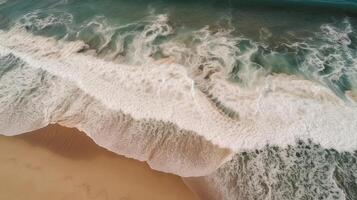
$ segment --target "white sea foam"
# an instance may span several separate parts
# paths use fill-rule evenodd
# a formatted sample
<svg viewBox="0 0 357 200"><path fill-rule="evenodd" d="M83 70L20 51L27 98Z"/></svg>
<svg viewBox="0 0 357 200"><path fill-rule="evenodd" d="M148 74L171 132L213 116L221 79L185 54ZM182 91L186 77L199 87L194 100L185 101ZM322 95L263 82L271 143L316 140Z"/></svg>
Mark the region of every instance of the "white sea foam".
<svg viewBox="0 0 357 200"><path fill-rule="evenodd" d="M24 26L31 27L36 30L41 30L46 28L50 26L61 25L65 26L66 27L73 22L73 16L70 14L66 12L43 13L39 10L32 12L26 14L22 17L19 20L23 27Z"/></svg>
<svg viewBox="0 0 357 200"><path fill-rule="evenodd" d="M357 193L349 192L354 190L357 173L356 154L349 152L339 152L322 148L318 145L308 142L300 141L288 148L281 148L274 146L268 146L261 150L250 151L242 153L237 153L230 161L226 163L215 172L205 177L188 178L189 183L200 183L193 185L195 189L199 185L208 185L209 197L201 199L219 199L232 200L243 199L247 200L262 199L270 200L275 199L293 200L300 199L335 199L337 200L356 199Z"/></svg>
<svg viewBox="0 0 357 200"><path fill-rule="evenodd" d="M0 57L13 56L11 63L16 59L26 63L16 67L10 67L1 72L0 122L0 133L7 135L14 135L45 126L49 123L59 123L69 126L73 126L85 131L96 143L117 153L141 160L147 160L152 167L159 170L178 174L182 176L198 176L210 173L231 157L231 153L226 148L235 151L260 148L269 143L282 146L295 143L296 139L311 139L324 147L342 150L355 150L357 146L357 109L352 105L347 105L328 89L313 82L286 75L277 75L262 77L250 88L243 88L219 76L213 76L210 80L211 87L203 92L199 89L187 68L178 64L159 64L151 62L135 66L131 65L117 64L79 53L86 45L82 42L59 42L52 39L31 35L20 29L0 33Z"/></svg>
<svg viewBox="0 0 357 200"><path fill-rule="evenodd" d="M1 133L11 135L25 132L45 126L49 123L60 123L70 127L74 126L86 132L96 143L117 153L149 162L150 166L157 170L179 174L183 176L197 176L209 173L226 161L230 156L230 151L213 145L202 137L191 131L183 130L169 122L162 122L159 118L150 117L134 119L129 115L122 112L117 107L123 103L128 106L131 97L126 94L119 97L116 93L120 90L125 90L139 84L147 85L132 94L139 93L144 96L154 99L154 105L147 104L144 100L138 102L143 107L135 108L145 110L147 106L153 106L157 108L164 106L160 101L160 97L183 98L180 94L170 91L161 84L160 76L150 78L159 84L156 88L152 86L151 80L137 80L133 83L120 83L121 72L125 78L135 79L134 75L140 77L139 71L150 76L150 68L135 69L131 66L117 65L94 58L84 61L90 57L77 54L83 59L83 67L88 67L93 62L99 61L96 65L110 70L100 74L97 81L90 77L91 69L80 72L81 66L73 65L74 73L82 73L83 77L88 77L81 80L75 78L77 75L62 68L73 61L63 60L57 63L63 57L70 58L76 52L86 47L82 42L77 42L56 46L57 42L52 39L22 35L17 38L12 36L13 41L9 43L12 49L2 46L1 51L2 56L10 56L10 66L4 68L1 89L3 95L1 99ZM81 87L91 78L98 87L93 92L105 91L106 86L114 96L108 93L104 96L91 96L95 93L86 93ZM14 51L16 41L20 42L24 45L20 48L37 55L33 57L26 53ZM174 72L167 74L162 74L176 80L180 79L180 71ZM191 91L191 81L188 87L182 86L178 89ZM33 59L38 56L47 58L45 62ZM178 101L173 105L178 108L191 105L180 105ZM43 43L37 48L33 49L34 42ZM11 87L13 85L22 85L18 90ZM115 79L120 82L112 84ZM28 98L24 98L24 94L28 94ZM73 82L72 77L79 81ZM14 62L19 65L13 67ZM143 114L150 114L146 110ZM182 85L179 81L176 85ZM30 105L37 101L36 105ZM191 92L187 95L191 97Z"/></svg>
<svg viewBox="0 0 357 200"><path fill-rule="evenodd" d="M357 86L357 52L352 48L350 48L351 42L350 34L353 32L352 27L347 18L337 25L329 24L323 24L320 28L321 31L315 33L315 38L302 42L298 42L290 44L284 44L288 47L298 52L303 52L304 56L303 61L300 66L300 70L305 76L317 81L330 87L339 93L337 84L349 87L353 90L356 90Z"/></svg>
<svg viewBox="0 0 357 200"><path fill-rule="evenodd" d="M77 31L76 36L76 38L80 38L82 34L87 34L88 36L88 33L93 34L99 36L99 43L100 43L97 51L100 52L104 50L109 44L113 37L115 33L115 28L109 25L107 19L103 16L95 16L94 18L87 22L81 25L79 28L80 31Z"/></svg>

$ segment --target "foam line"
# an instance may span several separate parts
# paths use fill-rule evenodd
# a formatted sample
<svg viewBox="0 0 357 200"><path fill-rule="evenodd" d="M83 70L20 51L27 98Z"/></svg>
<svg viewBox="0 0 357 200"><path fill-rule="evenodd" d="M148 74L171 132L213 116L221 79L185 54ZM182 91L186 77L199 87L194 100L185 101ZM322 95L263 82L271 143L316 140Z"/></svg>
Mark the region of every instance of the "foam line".
<svg viewBox="0 0 357 200"><path fill-rule="evenodd" d="M211 88L203 93L197 86L187 70L181 65L150 62L139 66L119 64L99 59L79 52L88 47L82 42L58 42L53 39L29 34L20 29L15 29L0 33L0 49L1 61L7 65L1 68L0 101L0 133L7 135L16 135L45 126L49 123L58 123L85 131L96 143L114 152L148 162L155 169L178 174L182 176L198 176L210 173L231 157L231 151L239 152L243 150L261 148L268 144L284 146L294 143L298 139L310 139L326 148L335 148L339 150L354 150L357 146L357 138L355 134L357 127L357 109L352 105L347 105L328 89L313 82L286 75L277 75L261 77L255 85L249 88L244 88L216 75L210 79ZM232 116L224 112L233 112Z"/></svg>

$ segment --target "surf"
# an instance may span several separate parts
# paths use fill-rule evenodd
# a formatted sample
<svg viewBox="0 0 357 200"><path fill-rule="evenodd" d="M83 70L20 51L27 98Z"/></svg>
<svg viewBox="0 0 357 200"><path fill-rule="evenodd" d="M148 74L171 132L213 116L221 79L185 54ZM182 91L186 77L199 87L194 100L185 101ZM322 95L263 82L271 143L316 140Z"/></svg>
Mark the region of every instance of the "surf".
<svg viewBox="0 0 357 200"><path fill-rule="evenodd" d="M213 171L231 156L231 152L238 152L243 150L263 148L267 144L284 146L295 143L297 139L311 139L325 147L343 150L353 150L356 145L352 135L357 128L355 107L346 105L329 90L315 83L290 76L283 75L267 76L253 89L248 90L218 78L212 80L212 86L208 95L198 89L189 77L185 68L177 64L151 64L135 66L117 64L79 53L85 46L82 42L63 43L39 36L34 36L23 31L16 30L0 33L2 62L9 63L19 62L20 66L8 68L1 76L2 84L2 112L1 133L7 135L19 134L46 126L50 123L59 123L85 131L96 143L112 151L138 159L150 161L149 157L140 156L146 151L137 152L140 140L136 140L137 145L122 149L128 136L141 132L141 140L148 141L144 137L154 138L159 132L165 138L169 134L175 135L185 141L190 140L207 141L207 148L217 153L218 159L211 155L213 165L207 164L211 161L204 161L201 166L210 168L205 171L183 172L182 169L193 169L173 164L166 168L161 165L157 169L178 174L182 176L204 175ZM223 105L238 114L240 118L232 118L216 105ZM165 159L175 159L185 151L176 149L173 155L158 159L163 164ZM89 109L99 114L99 118L92 116L93 118L81 116L84 110ZM34 85L35 80L42 80L41 76L52 77L43 87L41 81ZM102 108L85 108L80 105L91 105L90 101L97 102ZM85 102L66 100L75 93ZM179 145L176 139L171 142L165 141L167 146ZM145 131L137 128L145 124L151 128ZM190 165L201 156L197 156L186 164ZM140 125L130 124L128 128L128 121L137 121ZM14 85L24 86L16 90L9 86ZM119 114L119 123L114 123L117 118L114 113ZM146 144L152 148L160 144ZM160 151L168 153L161 146ZM318 118L315 113L323 113ZM160 165L150 164L153 168ZM103 127L96 129L93 125ZM217 103L211 103L213 98ZM103 114L104 109L109 113ZM181 159L188 159L183 155ZM98 121L92 124L93 120Z"/></svg>
<svg viewBox="0 0 357 200"><path fill-rule="evenodd" d="M98 145L118 154L146 162L154 169L182 176L197 192L202 184L213 194L206 198L221 199L295 199L308 198L355 199L356 155L357 139L355 135L357 128L357 60L355 26L355 18L334 14L334 21L324 14L316 15L314 11L296 10L285 16L269 6L263 9L233 6L209 4L202 6L189 1L187 5L159 3L137 6L137 2L116 2L111 6L105 3L97 4L94 12L92 2L81 2L82 9L80 14L71 8L77 6L76 2L62 1L53 4L40 1L28 10L10 11L19 8L16 2L7 2L1 5L0 38L0 134L14 136L54 124L77 128L85 133ZM310 20L310 24L302 24L301 16ZM137 14L124 16L134 8Z"/></svg>

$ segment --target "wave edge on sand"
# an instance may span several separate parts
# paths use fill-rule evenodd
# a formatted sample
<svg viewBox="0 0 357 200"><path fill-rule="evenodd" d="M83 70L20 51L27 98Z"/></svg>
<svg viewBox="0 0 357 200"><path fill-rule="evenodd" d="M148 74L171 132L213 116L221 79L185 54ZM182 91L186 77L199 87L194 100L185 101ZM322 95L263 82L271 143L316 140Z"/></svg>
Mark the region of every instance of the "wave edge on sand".
<svg viewBox="0 0 357 200"><path fill-rule="evenodd" d="M135 66L111 63L79 52L86 46L81 42L58 42L52 39L29 34L20 29L14 29L0 34L1 47L0 52L2 61L7 65L1 72L1 81L8 83L0 88L3 94L1 100L2 108L10 108L0 112L1 121L1 134L14 135L44 127L51 123L58 123L70 127L75 127L87 133L97 144L116 153L147 162L152 168L186 177L191 176L203 176L211 173L231 158L234 152L250 149L262 148L267 144L284 146L295 143L297 139L311 139L326 147L332 147L342 150L353 149L357 141L344 137L356 131L357 123L350 120L357 117L354 107L346 105L329 90L313 82L286 75L273 75L262 79L256 88L248 90L218 78L212 80L212 86L207 93L198 89L183 67L177 64L161 64L149 63L145 65ZM224 112L230 108L239 116L232 118ZM10 85L22 85L15 91ZM317 119L315 113L323 113ZM331 122L326 126L325 121Z"/></svg>

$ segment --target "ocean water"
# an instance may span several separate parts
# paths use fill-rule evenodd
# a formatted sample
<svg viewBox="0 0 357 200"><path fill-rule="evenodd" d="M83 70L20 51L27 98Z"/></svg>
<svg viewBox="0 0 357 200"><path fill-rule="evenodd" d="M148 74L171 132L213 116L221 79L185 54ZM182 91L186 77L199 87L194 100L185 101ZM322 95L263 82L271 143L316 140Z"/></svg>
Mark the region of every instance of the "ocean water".
<svg viewBox="0 0 357 200"><path fill-rule="evenodd" d="M213 188L219 199L357 199L357 30L357 2L352 0L240 0L104 0L100 1L88 0L13 0L0 2L0 134L12 136L56 123L83 130L98 144L116 153L147 162L153 169L177 174L184 177L198 177Z"/></svg>

